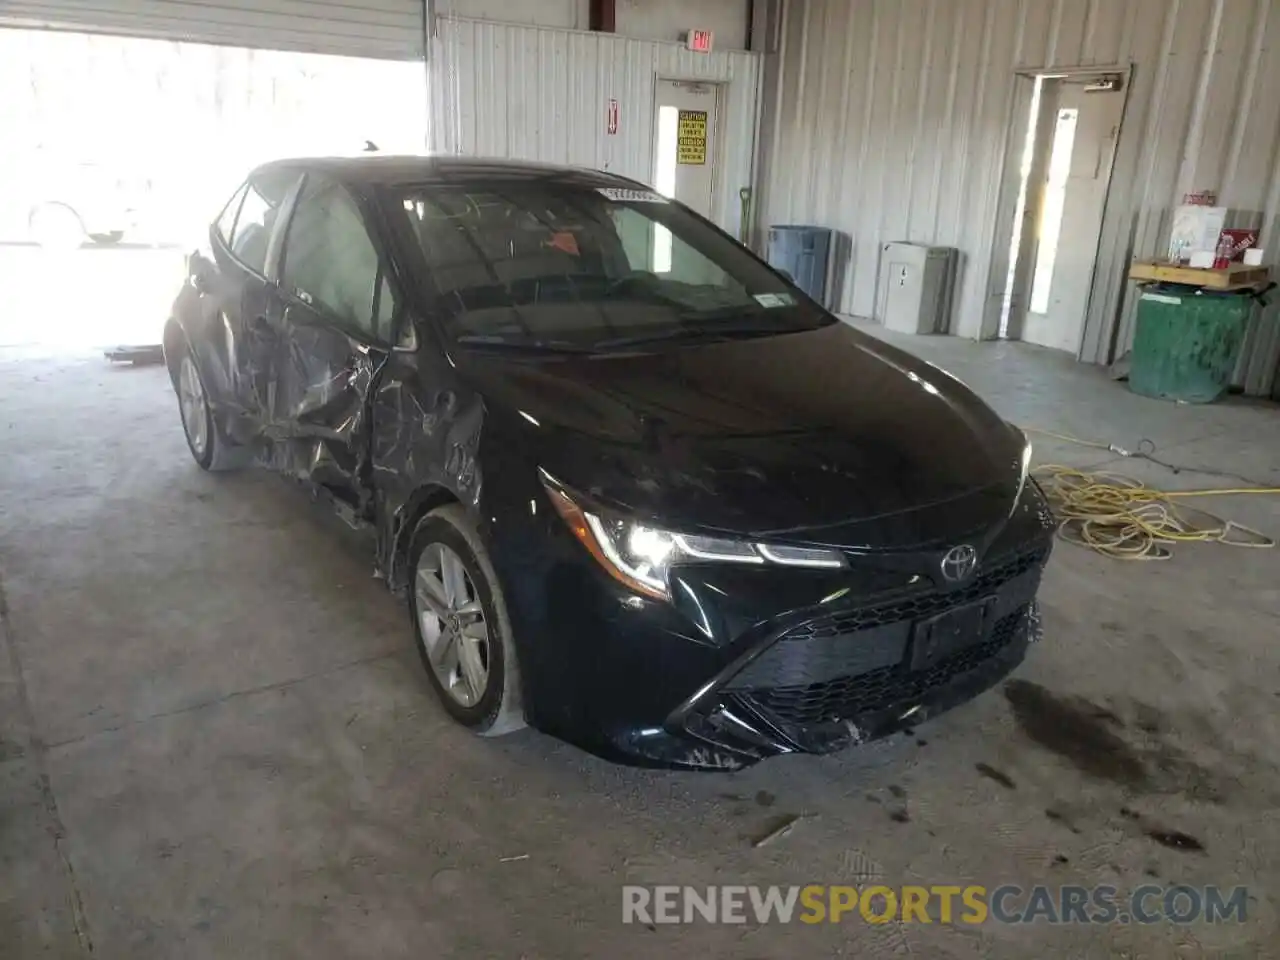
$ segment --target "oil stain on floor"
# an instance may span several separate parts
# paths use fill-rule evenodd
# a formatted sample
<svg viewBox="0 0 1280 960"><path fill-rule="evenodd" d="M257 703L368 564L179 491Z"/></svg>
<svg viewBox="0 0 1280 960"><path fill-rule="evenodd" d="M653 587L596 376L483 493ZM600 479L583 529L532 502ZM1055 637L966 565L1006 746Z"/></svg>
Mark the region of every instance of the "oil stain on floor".
<svg viewBox="0 0 1280 960"><path fill-rule="evenodd" d="M1015 678L1005 685L1004 692L1020 728L1032 741L1064 758L1086 774L1136 788L1144 787L1148 776L1146 767L1137 752L1116 733L1118 719L1111 711L1102 710L1083 698L1060 696L1035 683Z"/></svg>
<svg viewBox="0 0 1280 960"><path fill-rule="evenodd" d="M1004 685L1004 693L1020 729L1031 741L1060 756L1091 777L1114 782L1136 793L1182 794L1193 800L1212 803L1225 803L1225 787L1233 778L1229 775L1209 770L1163 739L1165 726L1152 707L1139 704L1135 743L1125 736L1129 727L1117 713L1081 697L1055 693L1038 684L1015 678Z"/></svg>

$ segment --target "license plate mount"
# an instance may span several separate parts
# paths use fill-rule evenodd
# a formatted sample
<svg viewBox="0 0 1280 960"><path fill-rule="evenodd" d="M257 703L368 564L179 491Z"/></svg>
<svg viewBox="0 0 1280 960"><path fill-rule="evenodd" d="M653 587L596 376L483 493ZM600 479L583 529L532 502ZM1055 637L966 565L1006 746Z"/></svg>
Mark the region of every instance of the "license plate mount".
<svg viewBox="0 0 1280 960"><path fill-rule="evenodd" d="M957 607L918 622L913 627L910 661L910 669L914 671L927 669L956 653L978 643L985 637L989 625L992 597L983 600Z"/></svg>

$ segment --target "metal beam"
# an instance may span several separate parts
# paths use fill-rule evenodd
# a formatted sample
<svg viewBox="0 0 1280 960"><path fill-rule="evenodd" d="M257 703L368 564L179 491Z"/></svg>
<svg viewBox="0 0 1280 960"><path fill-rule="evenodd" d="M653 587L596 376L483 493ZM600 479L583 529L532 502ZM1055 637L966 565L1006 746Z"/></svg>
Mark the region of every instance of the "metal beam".
<svg viewBox="0 0 1280 960"><path fill-rule="evenodd" d="M590 0L589 11L589 28L593 31L607 32L612 33L616 32L616 0Z"/></svg>

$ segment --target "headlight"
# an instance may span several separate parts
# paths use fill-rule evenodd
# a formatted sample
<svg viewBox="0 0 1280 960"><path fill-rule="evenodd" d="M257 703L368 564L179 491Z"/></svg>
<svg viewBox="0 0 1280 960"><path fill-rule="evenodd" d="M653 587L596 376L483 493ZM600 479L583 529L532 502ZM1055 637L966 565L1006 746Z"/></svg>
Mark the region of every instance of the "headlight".
<svg viewBox="0 0 1280 960"><path fill-rule="evenodd" d="M1020 475L1019 488L1024 483L1029 471L1031 463L1033 451L1031 442L1024 431L1017 427L1010 424L1016 434L1020 437L1023 447L1021 455L1020 468Z"/></svg>
<svg viewBox="0 0 1280 960"><path fill-rule="evenodd" d="M1023 430L1007 420L1006 424L1015 435L1021 440L1022 448L1020 459L1020 474L1018 483L1017 494L1014 499L1015 509L1029 474L1033 451L1032 445L1027 435Z"/></svg>
<svg viewBox="0 0 1280 960"><path fill-rule="evenodd" d="M831 569L845 566L842 555L835 550L756 543L733 539L678 533L642 523L633 519L584 508L554 481L544 480L544 484L557 510L575 535L611 576L636 591L660 599L668 599L667 580L670 569L678 563L713 562Z"/></svg>

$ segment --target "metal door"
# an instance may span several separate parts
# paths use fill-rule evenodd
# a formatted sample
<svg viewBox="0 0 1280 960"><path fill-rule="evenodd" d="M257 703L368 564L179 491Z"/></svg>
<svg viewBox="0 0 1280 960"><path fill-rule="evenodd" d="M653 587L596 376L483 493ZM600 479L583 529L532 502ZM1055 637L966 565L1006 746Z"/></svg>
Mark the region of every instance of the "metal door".
<svg viewBox="0 0 1280 960"><path fill-rule="evenodd" d="M1079 348L1085 323L1112 164L1124 105L1123 91L1089 92L1082 83L1064 83L1060 91L1041 206L1037 251L1031 279L1031 296L1021 337L1026 341L1075 353Z"/></svg>

